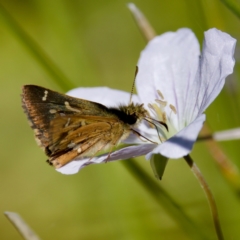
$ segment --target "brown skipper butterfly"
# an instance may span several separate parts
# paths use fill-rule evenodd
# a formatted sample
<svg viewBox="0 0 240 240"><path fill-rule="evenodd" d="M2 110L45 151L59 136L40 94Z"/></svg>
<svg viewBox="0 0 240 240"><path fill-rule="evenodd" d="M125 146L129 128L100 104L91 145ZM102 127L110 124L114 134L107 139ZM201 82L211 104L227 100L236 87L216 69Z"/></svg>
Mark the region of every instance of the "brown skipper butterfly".
<svg viewBox="0 0 240 240"><path fill-rule="evenodd" d="M118 108L110 108L98 103L82 99L76 98L63 94L35 85L25 85L22 89L22 105L35 135L35 138L39 146L43 148L46 154L49 158L47 161L56 168L61 167L76 158L93 157L101 151L109 149L111 155L111 149L128 137L131 132L136 134L151 142L153 142L133 129L144 119L155 126L147 111L142 104L132 103L126 106L121 106ZM162 122L157 122L163 125L167 128L166 124Z"/></svg>

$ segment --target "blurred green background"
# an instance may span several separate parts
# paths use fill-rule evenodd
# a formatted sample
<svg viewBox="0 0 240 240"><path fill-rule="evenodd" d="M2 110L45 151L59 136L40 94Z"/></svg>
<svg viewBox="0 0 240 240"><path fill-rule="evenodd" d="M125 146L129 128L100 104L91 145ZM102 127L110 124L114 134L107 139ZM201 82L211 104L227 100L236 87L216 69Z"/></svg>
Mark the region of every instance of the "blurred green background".
<svg viewBox="0 0 240 240"><path fill-rule="evenodd" d="M169 215L167 210L159 205L154 199L119 162L89 166L76 175L66 176L59 173L45 163L46 157L36 144L31 130L22 111L20 97L22 84L36 84L63 92L32 54L11 32L0 13L0 135L0 147L0 239L22 239L3 215L4 211L17 211L43 239L165 239L192 239L181 227L176 220ZM53 1L41 0L1 0L0 2L21 26L41 47L71 81L76 86L106 86L127 91L131 90L134 71L140 52L146 44L135 24L124 0L84 0L57 0ZM194 31L201 43L203 38L203 31L215 27L227 32L237 39L240 39L240 20L218 0L174 0L150 1L137 0L133 2L142 10L153 26L158 34L168 31L174 31L182 27L189 27ZM148 162L143 158L134 160L141 165L153 180L163 187L201 229L212 239L216 239L209 208L203 192L186 164L183 160L170 161L162 181L155 180ZM221 222L226 239L240 239L240 200L219 171L204 143L196 143L191 155L201 169L213 192L218 206ZM221 94L207 111L207 122L213 131L221 130L240 126L240 101L239 92L240 56L239 45L237 43L235 72L228 80ZM240 168L239 140L221 143L222 148L230 159Z"/></svg>

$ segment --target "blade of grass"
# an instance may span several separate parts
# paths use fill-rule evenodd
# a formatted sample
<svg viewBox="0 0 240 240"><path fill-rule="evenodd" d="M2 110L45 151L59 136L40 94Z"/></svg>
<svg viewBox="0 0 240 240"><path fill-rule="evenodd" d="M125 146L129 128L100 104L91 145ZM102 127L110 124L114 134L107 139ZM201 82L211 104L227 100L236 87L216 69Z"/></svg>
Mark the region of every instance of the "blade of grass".
<svg viewBox="0 0 240 240"><path fill-rule="evenodd" d="M227 156L219 145L217 141L217 140L221 140L221 137L226 140L227 136L232 141L231 137L238 137L239 133L239 129L236 129L236 133L234 130L230 131L225 131L225 133L211 134L211 132L205 123L201 131L201 137L199 137L199 140L204 142L209 151L212 156L214 161L219 168L224 178L228 183L231 187L238 198L239 200L240 196L240 175L238 167L234 163L234 162L230 160L228 156Z"/></svg>
<svg viewBox="0 0 240 240"><path fill-rule="evenodd" d="M155 31L142 12L132 3L128 3L127 6L132 14L133 17L135 21L137 26L145 39L148 41L149 41L155 37L156 36L156 32Z"/></svg>
<svg viewBox="0 0 240 240"><path fill-rule="evenodd" d="M52 78L55 82L65 90L68 90L74 88L74 85L57 66L44 51L31 36L24 31L24 30L17 22L0 3L0 15L3 22L5 22L5 23L7 27L15 36L22 44L35 58L45 70Z"/></svg>
<svg viewBox="0 0 240 240"><path fill-rule="evenodd" d="M14 212L5 212L4 214L16 229L22 237L26 240L40 240L40 239L36 234L28 225L21 217L20 215Z"/></svg>
<svg viewBox="0 0 240 240"><path fill-rule="evenodd" d="M190 239L209 239L205 234L203 229L199 227L189 218L180 205L176 203L173 199L158 183L148 176L148 175L138 164L133 161L133 159L125 161L121 161L122 164L131 174L145 189L156 201L159 205L163 207L164 209L181 228L189 235Z"/></svg>
<svg viewBox="0 0 240 240"><path fill-rule="evenodd" d="M240 4L235 1L231 0L221 0L222 3L233 13L239 18L240 18Z"/></svg>

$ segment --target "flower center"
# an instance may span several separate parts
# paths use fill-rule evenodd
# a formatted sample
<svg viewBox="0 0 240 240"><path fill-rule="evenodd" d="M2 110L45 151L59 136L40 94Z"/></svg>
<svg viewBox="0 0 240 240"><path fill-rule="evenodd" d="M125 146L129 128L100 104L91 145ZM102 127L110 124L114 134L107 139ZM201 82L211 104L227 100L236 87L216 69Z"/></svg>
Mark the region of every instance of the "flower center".
<svg viewBox="0 0 240 240"><path fill-rule="evenodd" d="M171 104L170 104L164 99L164 95L162 94L160 90L157 90L158 96L154 103L149 103L148 106L151 111L154 115L154 118L159 121L161 121L168 125L168 131L160 125L157 125L157 129L160 140L160 142L164 142L165 141L177 133L177 131L175 127L174 126L173 119L177 114L177 110L175 106Z"/></svg>

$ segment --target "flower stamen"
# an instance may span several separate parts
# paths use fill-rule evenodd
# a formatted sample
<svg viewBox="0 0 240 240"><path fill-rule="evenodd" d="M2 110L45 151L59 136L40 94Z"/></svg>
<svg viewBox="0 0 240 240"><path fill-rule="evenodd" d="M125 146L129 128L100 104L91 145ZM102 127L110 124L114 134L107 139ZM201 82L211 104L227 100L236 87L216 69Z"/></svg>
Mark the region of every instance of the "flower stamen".
<svg viewBox="0 0 240 240"><path fill-rule="evenodd" d="M164 99L164 97L160 90L157 90L157 92L161 99Z"/></svg>
<svg viewBox="0 0 240 240"><path fill-rule="evenodd" d="M152 105L152 106L154 110L158 117L158 119L163 121L164 122L165 122L163 118L164 116L165 111L164 113L160 107L159 109L159 106L155 103L153 104Z"/></svg>
<svg viewBox="0 0 240 240"><path fill-rule="evenodd" d="M162 120L165 124L167 121L167 117L166 112L163 112L162 116Z"/></svg>
<svg viewBox="0 0 240 240"><path fill-rule="evenodd" d="M169 104L170 109L175 113L173 114L177 114L177 110L176 110L175 106L174 106L171 104Z"/></svg>
<svg viewBox="0 0 240 240"><path fill-rule="evenodd" d="M167 131L165 131L162 129L158 129L160 132L161 137L159 137L160 141L161 142L162 142L174 135L176 132L176 130L174 126L174 119L175 119L173 115L177 115L177 109L173 104L169 104L169 102L168 101L164 99L164 96L160 90L157 90L157 95L158 93L159 98L155 99L154 103L149 103L148 105L149 109L152 113L156 119L164 125L164 123L167 127ZM163 135L163 139L162 137Z"/></svg>
<svg viewBox="0 0 240 240"><path fill-rule="evenodd" d="M161 105L163 107L165 107L167 105L167 101L159 100L160 99L155 99L155 101Z"/></svg>

